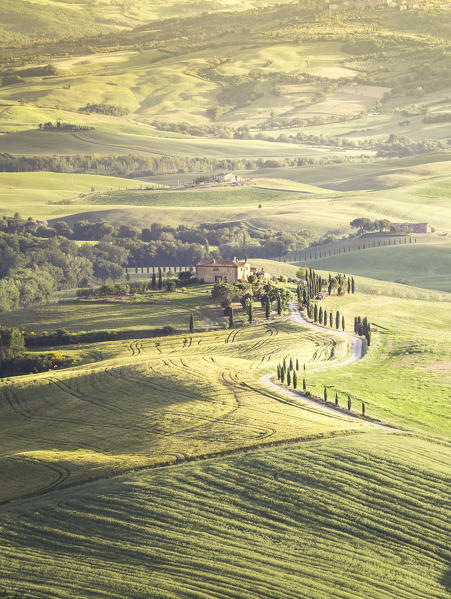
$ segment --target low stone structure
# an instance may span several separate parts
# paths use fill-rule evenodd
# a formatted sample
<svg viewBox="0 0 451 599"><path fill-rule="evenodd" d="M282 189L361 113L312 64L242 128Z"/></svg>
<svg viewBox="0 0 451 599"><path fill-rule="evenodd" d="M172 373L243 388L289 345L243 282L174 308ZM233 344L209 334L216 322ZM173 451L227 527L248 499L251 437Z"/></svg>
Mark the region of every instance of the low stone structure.
<svg viewBox="0 0 451 599"><path fill-rule="evenodd" d="M396 230L406 230L412 233L419 234L431 233L431 226L427 223L410 223L406 222L404 223L391 223L391 226Z"/></svg>

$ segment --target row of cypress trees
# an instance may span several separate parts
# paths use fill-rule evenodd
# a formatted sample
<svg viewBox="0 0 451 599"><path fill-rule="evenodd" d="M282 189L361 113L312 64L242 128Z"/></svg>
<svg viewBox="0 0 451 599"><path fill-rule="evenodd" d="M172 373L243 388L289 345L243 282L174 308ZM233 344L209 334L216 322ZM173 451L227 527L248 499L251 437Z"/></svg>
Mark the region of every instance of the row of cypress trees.
<svg viewBox="0 0 451 599"><path fill-rule="evenodd" d="M328 326L332 328L345 330L345 319L343 315L337 310L334 315L332 310L328 311L321 306L320 305L319 309L316 303L313 308L312 313L309 317L313 318L314 322Z"/></svg>
<svg viewBox="0 0 451 599"><path fill-rule="evenodd" d="M283 384L286 380L287 385L289 386L293 385L293 388L296 389L298 385L298 372L300 368L298 357L294 361L291 356L288 361L287 358L284 358L282 363L277 365L277 377ZM303 392L307 390L305 377L304 375L302 383ZM305 362L303 366L304 374L305 372Z"/></svg>
<svg viewBox="0 0 451 599"><path fill-rule="evenodd" d="M298 385L298 376L296 371L300 368L294 369L291 357L288 365L285 359L282 364L277 364L277 378L281 383L285 383L289 386L293 386L293 389L297 389ZM325 403L328 404L328 393L327 386L324 386L323 397ZM348 411L351 411L352 403L350 395L347 393L347 407ZM302 379L302 388L303 392L307 392L307 386L305 376ZM338 392L335 392L334 405L339 407L339 401ZM361 412L362 416L365 416L365 404L362 400L361 407ZM305 363L304 365L304 372L305 370ZM298 360L296 360L296 361L298 365Z"/></svg>

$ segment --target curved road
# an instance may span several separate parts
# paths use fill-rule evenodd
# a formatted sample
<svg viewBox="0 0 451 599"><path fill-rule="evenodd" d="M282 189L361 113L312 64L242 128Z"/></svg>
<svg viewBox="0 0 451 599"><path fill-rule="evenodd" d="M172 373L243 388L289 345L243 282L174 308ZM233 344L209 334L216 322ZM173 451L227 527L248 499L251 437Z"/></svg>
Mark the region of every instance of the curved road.
<svg viewBox="0 0 451 599"><path fill-rule="evenodd" d="M267 386L303 403L315 406L318 409L337 414L338 413L345 417L357 419L372 423L376 427L395 432L403 432L398 429L363 418L357 414L345 413L340 409L336 409L333 405L322 404L315 400L313 400L300 393L275 383L272 380L275 375L271 373L261 376L260 381ZM362 358L363 344L362 339L345 332L333 330L333 334L343 336L352 341L352 347L351 356L344 361L312 369L308 372L314 372L335 367L341 367L357 361ZM289 304L290 315L287 320L290 320L304 326L319 330L323 332L328 331L328 329L306 320L302 315L294 303Z"/></svg>
<svg viewBox="0 0 451 599"><path fill-rule="evenodd" d="M343 362L338 362L328 365L311 369L308 372L318 371L335 367L342 367L357 361L362 358L363 348L363 343L362 339L348 333L337 330L331 330L306 320L302 315L294 303L290 303L289 308L291 314L288 319L301 325L315 329L323 332L332 332L336 335L342 336L352 341L352 347L351 356Z"/></svg>

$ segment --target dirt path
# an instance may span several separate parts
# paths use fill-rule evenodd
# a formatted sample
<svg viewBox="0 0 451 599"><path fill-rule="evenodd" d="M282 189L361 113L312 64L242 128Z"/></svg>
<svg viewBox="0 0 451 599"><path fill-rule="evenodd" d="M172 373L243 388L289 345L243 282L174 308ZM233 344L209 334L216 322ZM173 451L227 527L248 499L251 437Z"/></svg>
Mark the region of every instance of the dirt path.
<svg viewBox="0 0 451 599"><path fill-rule="evenodd" d="M340 336L352 341L352 347L351 356L347 359L345 361L333 363L332 364L310 369L309 372L314 372L331 368L345 366L357 361L362 358L363 347L363 343L362 339L348 333L336 330L331 330L306 320L302 315L294 303L289 304L290 315L289 320L303 326L324 332L332 332L336 335Z"/></svg>
<svg viewBox="0 0 451 599"><path fill-rule="evenodd" d="M393 427L372 421L353 413L344 413L343 410L332 405L323 404L315 400L309 398L301 393L282 386L273 382L274 374L270 373L261 377L260 381L268 387L283 393L291 398L295 399L301 403L310 405L327 412L331 412L340 414L346 418L358 419L370 422L376 427L393 432L404 432ZM315 372L331 368L345 366L362 359L363 343L362 339L345 332L333 330L334 335L339 335L352 341L352 345L351 356L344 361L312 369L308 372ZM303 326L326 332L328 329L306 320L302 315L293 302L289 306L290 313L289 320Z"/></svg>

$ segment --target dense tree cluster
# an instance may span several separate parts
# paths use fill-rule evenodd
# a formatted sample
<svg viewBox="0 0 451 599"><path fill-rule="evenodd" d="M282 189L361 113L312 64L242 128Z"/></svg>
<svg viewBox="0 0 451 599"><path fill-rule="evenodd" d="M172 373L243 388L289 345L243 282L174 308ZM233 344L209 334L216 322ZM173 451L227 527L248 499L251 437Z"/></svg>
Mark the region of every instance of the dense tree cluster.
<svg viewBox="0 0 451 599"><path fill-rule="evenodd" d="M89 103L81 108L80 107L79 112L90 113L96 113L108 115L113 116L125 116L129 113L129 109L124 107L113 104L95 103Z"/></svg>
<svg viewBox="0 0 451 599"><path fill-rule="evenodd" d="M0 327L0 377L40 372L69 366L73 364L73 359L56 352L41 354L27 354L25 351L25 340L24 333L16 328Z"/></svg>
<svg viewBox="0 0 451 599"><path fill-rule="evenodd" d="M4 217L0 218L0 311L6 311L46 302L55 290L78 287L86 284L93 275L103 280L110 278L118 278L123 275L122 265L128 258L128 251L110 242L102 242L93 246L80 246L65 237L53 236L48 238L39 236L44 227L32 219L22 219L18 215L10 218Z"/></svg>
<svg viewBox="0 0 451 599"><path fill-rule="evenodd" d="M385 219L371 220L367 218L358 218L351 221L350 223L350 227L358 229L358 234L362 234L372 232L380 232L380 233L393 230L392 224L389 220Z"/></svg>
<svg viewBox="0 0 451 599"><path fill-rule="evenodd" d="M106 222L92 222L83 220L75 222L71 225L64 221L57 221L49 225L39 225L36 229L36 234L43 237L62 236L72 240L83 241L101 241L114 240L129 252L128 265L133 266L157 266L192 265L208 255L212 257L230 259L237 255L246 255L252 258L272 258L292 250L302 249L306 244L306 232L289 233L248 227L241 222L220 224L204 224L193 228L182 225L175 227L154 223L149 227L141 228L130 224L116 225ZM217 250L210 250L211 246L216 246ZM3 226L0 220L0 231Z"/></svg>
<svg viewBox="0 0 451 599"><path fill-rule="evenodd" d="M260 301L265 310L265 317L270 318L273 308L276 307L278 315L281 315L286 309L291 298L291 292L284 287L278 286L270 282L264 282L251 275L248 281L239 281L235 283L219 282L214 285L211 296L216 301L223 307L226 315L232 314L231 319L233 325L233 311L230 313L232 302L240 301L243 311L247 313L249 322L253 322L253 307L254 301Z"/></svg>

